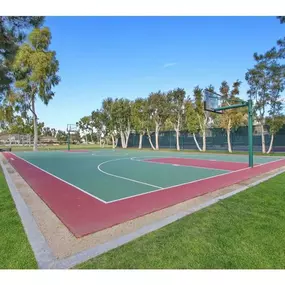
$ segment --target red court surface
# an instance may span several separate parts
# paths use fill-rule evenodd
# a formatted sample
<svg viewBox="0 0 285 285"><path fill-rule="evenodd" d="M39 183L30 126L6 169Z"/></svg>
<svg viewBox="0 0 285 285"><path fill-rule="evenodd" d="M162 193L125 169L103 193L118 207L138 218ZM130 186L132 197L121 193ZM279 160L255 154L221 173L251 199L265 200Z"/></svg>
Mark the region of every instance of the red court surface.
<svg viewBox="0 0 285 285"><path fill-rule="evenodd" d="M187 158L177 158L172 157L168 158L164 158L150 159L145 160L145 161L157 163L174 164L180 166L188 166L201 167L211 169L217 169L233 171L246 168L248 167L248 163L234 162L217 161L211 160L206 160Z"/></svg>
<svg viewBox="0 0 285 285"><path fill-rule="evenodd" d="M194 181L172 187L157 190L146 194L128 198L108 203L105 203L83 192L61 180L47 173L19 158L11 153L4 153L4 155L18 172L38 195L76 237L81 237L110 227L144 215L176 204L190 199L231 185L281 167L285 166L285 159L279 160L256 166L253 168L245 168L208 178ZM207 167L214 162L206 161ZM244 165L239 165L240 168Z"/></svg>

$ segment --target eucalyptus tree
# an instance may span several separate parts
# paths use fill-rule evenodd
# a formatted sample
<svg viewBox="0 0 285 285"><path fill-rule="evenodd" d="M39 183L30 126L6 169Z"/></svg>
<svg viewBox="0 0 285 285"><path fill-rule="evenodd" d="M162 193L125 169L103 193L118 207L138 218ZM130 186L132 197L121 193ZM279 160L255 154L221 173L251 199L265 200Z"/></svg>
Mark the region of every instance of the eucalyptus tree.
<svg viewBox="0 0 285 285"><path fill-rule="evenodd" d="M66 132L61 130L58 130L56 135L56 139L60 142L65 143L67 142L68 136Z"/></svg>
<svg viewBox="0 0 285 285"><path fill-rule="evenodd" d="M168 113L168 118L172 125L176 133L176 147L179 152L180 149L180 141L179 143L180 132L183 126L183 119L185 111L185 100L186 94L185 90L181 88L177 88L177 89L172 90L167 93L167 100L169 115Z"/></svg>
<svg viewBox="0 0 285 285"><path fill-rule="evenodd" d="M197 140L196 135L196 134L200 132L201 125L200 124L199 118L197 115L195 105L192 101L190 97L188 97L185 102L185 112L184 123L186 130L192 134L193 136L194 141L198 150L201 151L203 151L202 150Z"/></svg>
<svg viewBox="0 0 285 285"><path fill-rule="evenodd" d="M169 106L167 100L167 95L161 91L157 91L159 92L150 93L147 100L148 100L148 109L149 113L150 123L153 122L155 130L155 149L159 151L159 132L169 115ZM150 136L149 138L149 139L151 143Z"/></svg>
<svg viewBox="0 0 285 285"><path fill-rule="evenodd" d="M254 54L254 58L256 62L253 68L248 70L245 77L249 85L248 95L250 99L252 99L254 103L254 112L257 120L261 127L262 148L262 152L266 154L266 149L264 131L265 122L267 111L272 118L272 119L267 122L270 122L271 128L276 133L277 126L271 125L275 123L279 126L279 121L274 119L275 116L279 118L282 107L281 100L285 82L285 65L280 63L278 57L276 57L276 52L274 48L262 55ZM274 138L274 133L271 137L272 143Z"/></svg>
<svg viewBox="0 0 285 285"><path fill-rule="evenodd" d="M268 112L268 116L265 121L269 127L270 135L271 135L270 144L267 153L270 153L272 150L274 139L275 134L281 129L285 122L284 117L284 97L282 97L282 93L285 88L285 66L276 63L272 63L269 69L271 79L271 83L269 88L270 100L270 106Z"/></svg>
<svg viewBox="0 0 285 285"><path fill-rule="evenodd" d="M38 135L37 126L38 116L36 110L36 99L38 98L46 105L48 105L49 101L56 95L52 89L61 81L57 74L59 69L59 63L56 57L55 51L48 50L51 42L51 34L49 29L45 27L46 28L36 28L29 34L28 41L19 48L16 55L14 63L14 72L16 80L15 85L19 92L22 103L26 110L30 111L33 115L34 127L34 141L33 150L37 151Z"/></svg>
<svg viewBox="0 0 285 285"><path fill-rule="evenodd" d="M42 134L45 136L52 136L52 132L50 128L51 127L44 127L42 131L44 132Z"/></svg>
<svg viewBox="0 0 285 285"><path fill-rule="evenodd" d="M142 148L142 144L143 136L146 134L149 122L148 103L146 99L141 98L137 98L133 103L131 110L131 116L132 124L134 129L139 135L139 144L138 148L140 149Z"/></svg>
<svg viewBox="0 0 285 285"><path fill-rule="evenodd" d="M246 108L235 108L237 109L233 109L225 110L222 115L218 115L220 116L219 122L219 126L225 130L226 130L227 136L228 151L232 154L231 136L230 136L232 128L235 128L242 125L246 122ZM241 81L238 80L233 83L232 90L230 90L230 87L226 81L221 82L220 92L223 97L222 104L222 106L227 106L228 104L227 102L231 102L230 104L234 104L239 100L238 96L240 92L240 89Z"/></svg>
<svg viewBox="0 0 285 285"><path fill-rule="evenodd" d="M193 91L194 103L194 108L199 126L199 130L202 134L203 141L202 150L204 153L206 150L206 131L210 120L210 116L209 112L204 109L204 104L203 89L202 89L198 86L196 86ZM214 91L214 88L211 84L207 89L207 90L212 91Z"/></svg>
<svg viewBox="0 0 285 285"><path fill-rule="evenodd" d="M115 100L109 97L105 99L104 99L102 103L102 109L101 107L102 116L104 123L104 131L105 135L111 137L112 141L113 148L117 147L119 131L118 132L115 110L114 108Z"/></svg>
<svg viewBox="0 0 285 285"><path fill-rule="evenodd" d="M253 100L254 106L254 114L257 121L261 127L262 151L264 154L266 151L264 132L265 119L267 107L269 106L270 102L269 85L270 87L270 76L268 76L268 67L265 61L260 58L256 53L254 56L256 63L253 68L249 69L245 77L247 81L249 86L249 90L247 91L249 98Z"/></svg>
<svg viewBox="0 0 285 285"><path fill-rule="evenodd" d="M2 100L6 93L11 87L13 81L12 64L17 51L20 45L23 43L26 38L27 31L32 28L38 27L42 25L45 17L23 16L0 16L0 95Z"/></svg>
<svg viewBox="0 0 285 285"><path fill-rule="evenodd" d="M54 137L55 139L57 131L55 128L51 128L51 133L52 137Z"/></svg>
<svg viewBox="0 0 285 285"><path fill-rule="evenodd" d="M131 130L131 126L132 122L131 115L132 103L129 99L121 98L120 99L116 98L113 103L112 114L113 118L115 122L116 128L120 136L121 140L122 148L127 148L128 146L128 142Z"/></svg>
<svg viewBox="0 0 285 285"><path fill-rule="evenodd" d="M91 123L91 116L85 116L81 118L77 123L78 127L85 136L86 143L88 143L88 134L90 134L92 128Z"/></svg>
<svg viewBox="0 0 285 285"><path fill-rule="evenodd" d="M103 118L106 118L101 110L97 109L97 110L92 112L91 117L91 124L92 128L94 127L96 131L98 142L99 140L100 147L102 147L102 137L105 137L106 133L106 128L107 120ZM114 146L114 141L113 143L113 148Z"/></svg>

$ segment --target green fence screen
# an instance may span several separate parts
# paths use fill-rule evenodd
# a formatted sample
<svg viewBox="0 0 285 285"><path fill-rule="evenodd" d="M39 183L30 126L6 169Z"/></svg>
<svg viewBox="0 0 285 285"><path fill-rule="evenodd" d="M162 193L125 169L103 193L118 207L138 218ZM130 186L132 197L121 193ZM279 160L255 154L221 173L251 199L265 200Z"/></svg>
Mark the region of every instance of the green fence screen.
<svg viewBox="0 0 285 285"><path fill-rule="evenodd" d="M220 128L213 128L207 130L206 139L206 145L208 150L227 150L227 135L225 130ZM231 131L231 139L232 147L233 151L248 151L248 139L247 126L243 126ZM162 131L159 135L159 147L162 148L172 149L176 149L176 135L175 131ZM187 132L181 131L180 134L180 149L192 149L196 151L197 147L193 138L193 134ZM285 124L282 129L275 135L272 152L285 152ZM253 131L253 141L254 151L261 151L261 143L260 126L254 126ZM138 147L139 143L139 134L132 133L129 138L128 147ZM269 128L265 126L265 140L267 148L269 147L271 137L269 132ZM151 148L150 144L146 135L143 135L143 148ZM202 148L202 136L196 133L196 138L201 148ZM155 137L153 132L151 136L154 146L155 144ZM120 139L117 146L121 146Z"/></svg>

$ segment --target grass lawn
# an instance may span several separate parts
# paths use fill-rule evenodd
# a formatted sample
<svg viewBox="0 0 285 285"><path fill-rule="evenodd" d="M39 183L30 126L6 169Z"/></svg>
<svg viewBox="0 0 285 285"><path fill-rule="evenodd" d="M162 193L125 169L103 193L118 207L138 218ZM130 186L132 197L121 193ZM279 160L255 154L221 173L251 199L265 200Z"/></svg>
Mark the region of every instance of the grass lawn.
<svg viewBox="0 0 285 285"><path fill-rule="evenodd" d="M0 269L20 269L24 268L26 269L37 268L37 264L33 254L32 250L25 233L15 206L9 190L4 176L0 166Z"/></svg>
<svg viewBox="0 0 285 285"><path fill-rule="evenodd" d="M120 268L131 269L188 268L210 269L267 268L285 268L285 173L234 196L182 219L161 229L140 238L80 265L76 268L88 269L95 268L102 269L106 268L113 269Z"/></svg>

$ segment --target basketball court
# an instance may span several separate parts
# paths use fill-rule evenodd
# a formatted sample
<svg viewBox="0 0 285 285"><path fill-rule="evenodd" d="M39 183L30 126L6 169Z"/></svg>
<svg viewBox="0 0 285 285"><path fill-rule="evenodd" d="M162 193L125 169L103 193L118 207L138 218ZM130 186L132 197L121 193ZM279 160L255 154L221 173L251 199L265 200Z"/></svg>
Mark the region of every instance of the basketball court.
<svg viewBox="0 0 285 285"><path fill-rule="evenodd" d="M123 150L113 150L84 151L60 151L3 153L6 159L69 230L74 235L78 238L171 206L196 197L240 182L281 167L285 166L285 159L278 157L271 157L255 156L254 161L254 168L248 167L248 155L233 155L166 152Z"/></svg>

